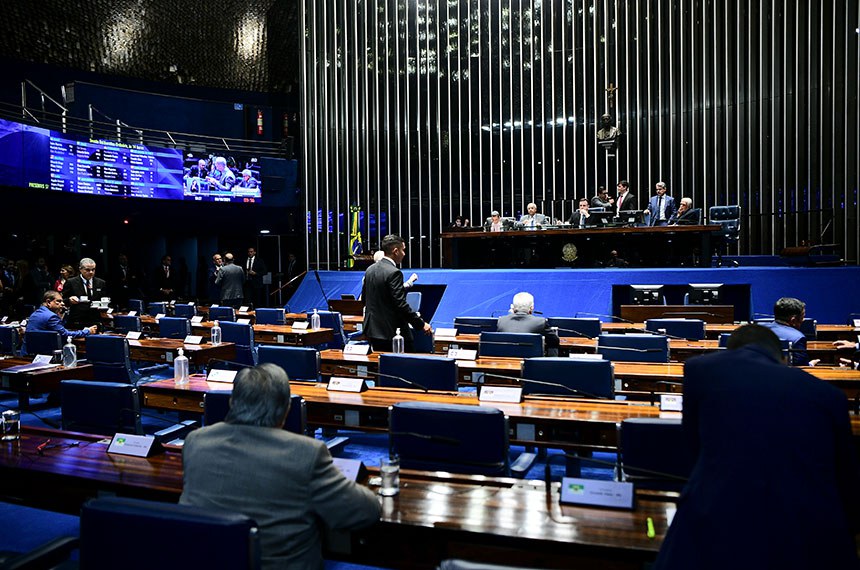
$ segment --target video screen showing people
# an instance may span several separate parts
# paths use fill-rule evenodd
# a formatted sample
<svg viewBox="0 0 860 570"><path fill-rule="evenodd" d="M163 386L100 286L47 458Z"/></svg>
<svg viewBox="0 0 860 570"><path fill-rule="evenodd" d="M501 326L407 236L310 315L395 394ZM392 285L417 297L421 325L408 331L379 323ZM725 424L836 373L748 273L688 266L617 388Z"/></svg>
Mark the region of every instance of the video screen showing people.
<svg viewBox="0 0 860 570"><path fill-rule="evenodd" d="M184 195L186 199L212 201L226 201L259 202L261 197L261 172L257 158L239 158L227 155L210 154L205 156L197 156L190 153L186 158L183 179Z"/></svg>

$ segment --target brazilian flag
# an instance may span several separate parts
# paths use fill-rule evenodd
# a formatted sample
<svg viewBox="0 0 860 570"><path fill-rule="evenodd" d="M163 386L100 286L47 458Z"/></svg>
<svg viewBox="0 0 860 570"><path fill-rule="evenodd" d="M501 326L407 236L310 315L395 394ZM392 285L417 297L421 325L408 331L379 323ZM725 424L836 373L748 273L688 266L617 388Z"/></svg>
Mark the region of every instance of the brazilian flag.
<svg viewBox="0 0 860 570"><path fill-rule="evenodd" d="M352 256L348 261L348 267L353 267L355 262L353 257L362 254L363 248L361 234L359 227L360 209L358 206L351 206L350 209L351 223L350 240L349 245Z"/></svg>

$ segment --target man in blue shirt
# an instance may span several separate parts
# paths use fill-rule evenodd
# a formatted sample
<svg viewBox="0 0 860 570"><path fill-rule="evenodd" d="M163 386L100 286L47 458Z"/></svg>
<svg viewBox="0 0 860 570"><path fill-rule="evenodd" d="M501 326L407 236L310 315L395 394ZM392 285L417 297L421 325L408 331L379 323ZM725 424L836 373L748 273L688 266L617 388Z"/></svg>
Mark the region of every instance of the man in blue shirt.
<svg viewBox="0 0 860 570"><path fill-rule="evenodd" d="M40 331L55 331L60 333L65 338L70 336L75 338L97 333L97 326L95 325L78 330L68 330L64 327L61 316L64 311L65 307L62 294L56 291L49 291L44 294L42 301L42 305L30 315L25 332ZM26 346L24 346L24 354L26 354Z"/></svg>
<svg viewBox="0 0 860 570"><path fill-rule="evenodd" d="M809 366L809 358L806 350L807 340L804 334L799 330L805 317L805 303L796 298L785 297L778 299L774 307L774 321L760 324L772 330L783 343L790 343L790 353L788 361L792 366Z"/></svg>

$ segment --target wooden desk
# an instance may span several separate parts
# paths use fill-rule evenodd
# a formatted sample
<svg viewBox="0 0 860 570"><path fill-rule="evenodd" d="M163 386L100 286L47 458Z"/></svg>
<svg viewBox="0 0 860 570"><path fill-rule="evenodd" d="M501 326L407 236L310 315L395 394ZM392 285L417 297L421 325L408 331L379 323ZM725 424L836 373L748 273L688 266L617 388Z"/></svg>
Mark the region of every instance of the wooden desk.
<svg viewBox="0 0 860 570"><path fill-rule="evenodd" d="M50 392L58 392L61 380L72 379L88 380L93 378L93 370L91 365L82 364L72 368L59 367L27 372L7 372L7 368L32 363L33 357L12 357L0 359L0 387L5 390L18 392L18 407L25 409L29 408L29 400L31 395Z"/></svg>
<svg viewBox="0 0 860 570"><path fill-rule="evenodd" d="M857 337L860 333L860 329L849 325L819 324L817 328L817 341L851 340L857 342ZM612 323L601 323L601 332L614 333L638 332L646 328L644 322L634 323L610 322ZM741 325L737 323L706 323L706 338L713 339L719 339L720 334L732 332Z"/></svg>
<svg viewBox="0 0 860 570"><path fill-rule="evenodd" d="M344 330L348 332L354 332L359 329L363 322L363 315L342 315ZM308 317L307 313L286 313L285 318L287 324L290 324L296 321L307 321Z"/></svg>
<svg viewBox="0 0 860 570"><path fill-rule="evenodd" d="M734 306L730 305L621 305L620 317L625 320L635 322L643 322L648 319L669 318L678 318L699 319L711 324L724 323L730 324L734 322Z"/></svg>
<svg viewBox="0 0 860 570"><path fill-rule="evenodd" d="M546 486L543 482L402 470L400 495L381 499L382 519L375 526L352 533L347 554L337 555L353 562L393 567L434 568L444 558L459 556L490 563L529 564L547 568L592 568L641 569L643 564L654 559L665 536L674 504L640 492L635 512L564 506L558 504L559 483ZM5 498L23 499L25 504L78 515L85 499L106 494L177 503L182 487L181 450L170 449L150 459L109 455L101 437L25 427L20 442L0 446L0 470L4 483L0 491ZM368 486L375 490L379 483L378 470L370 465ZM646 530L648 517L652 518L657 536L648 540ZM40 456L35 447L51 438L51 445Z"/></svg>
<svg viewBox="0 0 860 570"><path fill-rule="evenodd" d="M288 325L262 325L254 324L253 329L255 342L261 344L273 344L295 346L312 346L329 342L333 339L333 329L326 328L314 329L294 329ZM209 321L191 325L194 334L204 336L207 340L211 335L211 329L214 323Z"/></svg>

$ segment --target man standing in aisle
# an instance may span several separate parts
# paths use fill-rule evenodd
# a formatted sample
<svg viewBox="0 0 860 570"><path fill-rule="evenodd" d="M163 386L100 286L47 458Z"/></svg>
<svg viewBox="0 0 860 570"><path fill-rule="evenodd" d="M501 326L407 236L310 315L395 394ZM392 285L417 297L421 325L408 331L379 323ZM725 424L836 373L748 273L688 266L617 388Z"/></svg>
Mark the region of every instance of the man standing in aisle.
<svg viewBox="0 0 860 570"><path fill-rule="evenodd" d="M82 258L79 264L80 275L67 280L63 288L63 298L65 305L69 307L67 322L68 326L87 326L96 325L100 320L99 310L90 308L92 301L99 300L108 293L105 280L95 277L96 263L92 258Z"/></svg>
<svg viewBox="0 0 860 570"><path fill-rule="evenodd" d="M263 284L263 277L268 271L264 261L258 257L255 247L249 247L247 251L247 256L244 267L246 276L245 301L251 303L255 308L265 306L265 296Z"/></svg>

